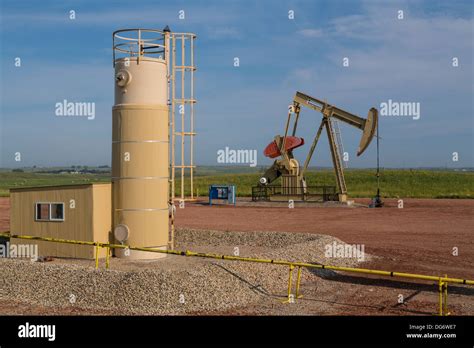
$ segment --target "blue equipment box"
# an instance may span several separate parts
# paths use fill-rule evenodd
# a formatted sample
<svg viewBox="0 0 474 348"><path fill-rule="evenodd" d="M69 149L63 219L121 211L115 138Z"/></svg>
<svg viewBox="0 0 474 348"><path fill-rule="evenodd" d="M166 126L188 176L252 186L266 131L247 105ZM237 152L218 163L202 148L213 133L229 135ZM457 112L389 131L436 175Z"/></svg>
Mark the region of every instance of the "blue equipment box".
<svg viewBox="0 0 474 348"><path fill-rule="evenodd" d="M236 197L236 192L235 185L214 185L214 184L209 186L209 203L212 207L212 200L216 200L217 199L222 200L226 200L228 204L233 204L235 207Z"/></svg>

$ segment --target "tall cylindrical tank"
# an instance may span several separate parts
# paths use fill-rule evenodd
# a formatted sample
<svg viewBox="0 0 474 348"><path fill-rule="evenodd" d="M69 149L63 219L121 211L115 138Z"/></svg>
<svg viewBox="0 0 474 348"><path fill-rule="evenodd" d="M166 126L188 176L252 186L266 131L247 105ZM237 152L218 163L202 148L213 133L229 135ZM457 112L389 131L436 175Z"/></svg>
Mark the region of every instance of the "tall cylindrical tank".
<svg viewBox="0 0 474 348"><path fill-rule="evenodd" d="M166 249L168 240L169 222L168 197L169 154L168 121L168 91L166 54L156 58L140 54L146 46L138 39L138 54L134 56L114 58L115 74L115 103L113 107L112 164L113 206L113 218L115 235L122 234L120 242L134 246ZM148 259L162 257L166 254L117 249L116 256L137 259Z"/></svg>

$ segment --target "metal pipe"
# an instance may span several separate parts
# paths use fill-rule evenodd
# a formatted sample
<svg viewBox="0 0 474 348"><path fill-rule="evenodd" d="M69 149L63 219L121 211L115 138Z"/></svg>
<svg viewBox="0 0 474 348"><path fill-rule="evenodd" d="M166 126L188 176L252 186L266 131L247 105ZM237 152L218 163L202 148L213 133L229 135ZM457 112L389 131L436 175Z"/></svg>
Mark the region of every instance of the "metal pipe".
<svg viewBox="0 0 474 348"><path fill-rule="evenodd" d="M95 268L98 269L99 265L99 249L100 247L98 242L96 243L94 244L96 244L95 251Z"/></svg>
<svg viewBox="0 0 474 348"><path fill-rule="evenodd" d="M300 298L303 297L299 295L300 283L301 279L301 275L302 267L300 266L299 265L297 275L297 279L295 295L296 298Z"/></svg>
<svg viewBox="0 0 474 348"><path fill-rule="evenodd" d="M444 315L449 315L448 310L448 305L447 301L448 293L448 283L445 283L444 286Z"/></svg>
<svg viewBox="0 0 474 348"><path fill-rule="evenodd" d="M286 153L285 149L286 139L288 131L292 113L290 109L289 111L285 129L285 133L281 144L280 145L280 154L288 159L287 153Z"/></svg>
<svg viewBox="0 0 474 348"><path fill-rule="evenodd" d="M288 283L287 296L287 300L283 301L283 303L290 303L292 302L291 299L292 278L292 274L294 267L294 266L290 264L289 267Z"/></svg>
<svg viewBox="0 0 474 348"><path fill-rule="evenodd" d="M184 66L180 69L181 73L181 104L182 110L180 110L181 116L181 176L181 199L184 200L185 196L184 189L185 191L184 178L184 164L185 166L184 160L185 134L184 136L185 128L185 84L185 67L184 69L185 63L185 37L183 34L181 37L181 65Z"/></svg>
<svg viewBox="0 0 474 348"><path fill-rule="evenodd" d="M300 173L300 179L302 179L303 178L313 154L319 140L323 128L325 124L325 118L323 117L320 125L314 139L311 147L304 164L303 169Z"/></svg>
<svg viewBox="0 0 474 348"><path fill-rule="evenodd" d="M295 116L295 120L293 126L292 136L295 136L298 124L299 117L300 111L300 109L298 105L299 104L295 105L294 106Z"/></svg>
<svg viewBox="0 0 474 348"><path fill-rule="evenodd" d="M443 285L441 278L439 278L438 286L439 292L439 316L442 316L443 314L443 305L442 288L442 283Z"/></svg>
<svg viewBox="0 0 474 348"><path fill-rule="evenodd" d="M110 268L109 267L110 255L110 247L106 247L106 269Z"/></svg>
<svg viewBox="0 0 474 348"><path fill-rule="evenodd" d="M171 76L172 94L171 117L172 122L171 125L171 202L174 203L175 197L175 150L176 132L175 119L176 97L176 82L175 77L176 69L175 71L176 63L176 39L175 35L172 35L172 74Z"/></svg>
<svg viewBox="0 0 474 348"><path fill-rule="evenodd" d="M190 132L194 133L194 102L195 104L194 97L194 72L195 68L194 63L194 37L190 35L190 67L191 65L190 72L190 97L191 101L190 106ZM194 186L193 182L194 178L194 135L193 133L190 138L190 192L191 190L190 198L194 200Z"/></svg>

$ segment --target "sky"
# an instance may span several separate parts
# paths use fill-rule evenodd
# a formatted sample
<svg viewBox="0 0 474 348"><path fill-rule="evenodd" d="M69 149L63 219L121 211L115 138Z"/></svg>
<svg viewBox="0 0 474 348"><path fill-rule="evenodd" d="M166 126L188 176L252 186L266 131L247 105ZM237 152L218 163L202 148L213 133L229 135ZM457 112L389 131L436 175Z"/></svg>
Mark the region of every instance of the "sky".
<svg viewBox="0 0 474 348"><path fill-rule="evenodd" d="M112 63L112 31L124 28L163 28L166 24L175 32L192 32L197 34L195 56L197 69L195 76L196 116L195 161L197 165L217 165L218 151L226 148L258 151L258 165L269 165L272 160L263 157L263 150L276 134L283 134L289 105L296 91L301 91L365 118L370 107L381 108L383 102L414 103L420 107L419 116L380 116L380 135L381 163L382 167L474 167L473 41L474 37L473 1L354 1L344 0L322 1L271 0L265 1L97 1L1 0L0 58L1 62L0 90L0 167L94 165L111 164L111 109L113 104L114 74ZM340 124L344 148L349 154L348 167L374 167L376 162L375 141L361 157L355 157L362 132L352 127ZM298 135L305 139L306 145L293 153L303 162L321 118L319 113L306 109L302 112ZM96 118L55 116L55 104L64 100L95 103ZM327 138L324 134L311 161L311 166L331 166ZM76 19L70 20L70 10L75 10ZM180 11L184 11L185 19L179 19ZM21 66L16 66L17 58L21 58ZM348 58L349 66L344 66L344 58ZM234 66L236 56L240 65Z"/></svg>

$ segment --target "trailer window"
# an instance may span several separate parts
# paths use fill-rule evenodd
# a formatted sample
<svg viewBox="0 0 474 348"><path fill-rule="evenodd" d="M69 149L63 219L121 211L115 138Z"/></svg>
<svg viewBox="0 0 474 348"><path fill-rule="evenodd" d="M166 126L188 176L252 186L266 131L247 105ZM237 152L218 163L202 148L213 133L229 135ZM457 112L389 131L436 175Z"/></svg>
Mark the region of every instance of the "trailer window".
<svg viewBox="0 0 474 348"><path fill-rule="evenodd" d="M64 221L64 203L46 203L40 202L42 203L36 203L36 207L35 218L38 221Z"/></svg>
<svg viewBox="0 0 474 348"><path fill-rule="evenodd" d="M64 219L64 204L62 203L52 203L50 206L50 219L54 221L63 221Z"/></svg>
<svg viewBox="0 0 474 348"><path fill-rule="evenodd" d="M47 203L37 203L36 206L36 220L44 221L48 221L49 219L49 213L50 205Z"/></svg>

